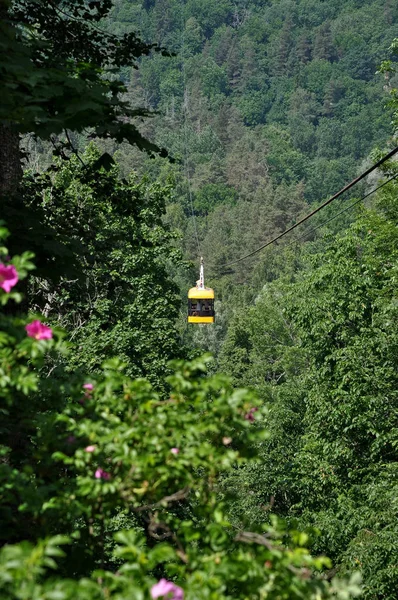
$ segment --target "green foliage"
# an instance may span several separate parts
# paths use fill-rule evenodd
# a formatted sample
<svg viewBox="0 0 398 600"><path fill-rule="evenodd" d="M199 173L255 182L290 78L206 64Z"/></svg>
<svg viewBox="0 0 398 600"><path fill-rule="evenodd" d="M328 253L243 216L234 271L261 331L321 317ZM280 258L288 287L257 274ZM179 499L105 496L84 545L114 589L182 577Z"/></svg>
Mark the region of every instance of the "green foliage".
<svg viewBox="0 0 398 600"><path fill-rule="evenodd" d="M51 359L51 352L67 351L57 331L53 340L25 338L24 327L27 318L2 315L4 328L13 327L16 332L3 338L0 355L10 376L2 379L0 391L2 414L2 460L0 466L0 507L2 514L2 538L9 543L0 550L0 594L5 599L81 598L147 598L152 585L163 575L183 587L187 598L281 598L292 599L349 598L359 595L358 578L328 584L318 573L331 564L325 557L312 558L307 549L308 535L301 531L289 531L276 520L253 531L234 530L226 515L228 497L220 501L217 482L221 474L236 470L255 455L257 444L265 437L261 422L261 411L257 411L257 426L245 417L257 402L250 391L235 389L224 376L206 376L206 358L189 363L180 361L173 364L174 373L167 378L171 395L162 401L147 380L128 378L119 359L109 360L91 382L75 373L60 386L60 378L41 370L42 362ZM21 423L29 420L29 431L20 430L16 439L6 433L16 418ZM32 268L26 256L13 259L24 270ZM128 530L118 530L117 524L129 522L136 524ZM109 534L116 529L113 544Z"/></svg>
<svg viewBox="0 0 398 600"><path fill-rule="evenodd" d="M207 213L214 209L218 205L235 205L237 198L237 194L234 188L221 184L212 184L210 183L203 186L195 195L194 206L195 210L199 212L199 214Z"/></svg>
<svg viewBox="0 0 398 600"><path fill-rule="evenodd" d="M3 93L0 111L0 119L14 127L20 133L33 132L44 139L67 129L79 131L91 126L98 137L111 137L120 142L125 140L151 153L161 151L158 147L147 140L131 122L125 119L149 115L147 110L131 108L121 96L128 90L117 76L118 68L136 63L139 57L150 53L154 46L143 43L133 32L119 37L99 29L94 25L107 15L112 5L110 1L102 3L71 2L61 7L59 1L49 4L27 0L17 0L10 2L3 2L0 40L1 59L0 68L3 84ZM5 8L10 4L8 15Z"/></svg>
<svg viewBox="0 0 398 600"><path fill-rule="evenodd" d="M265 122L267 113L271 103L271 100L267 94L267 89L261 90L254 90L250 96L243 96L240 100L238 104L239 109L245 124L251 126L262 124Z"/></svg>
<svg viewBox="0 0 398 600"><path fill-rule="evenodd" d="M397 70L396 65L396 58L398 55L398 38L395 38L390 47L390 53L393 57L389 60L384 60L379 68L379 72L384 74L390 94L390 105L393 111L393 125L396 131L398 127L398 91L395 83ZM393 85L392 86L390 80L392 80Z"/></svg>
<svg viewBox="0 0 398 600"><path fill-rule="evenodd" d="M396 287L398 241L396 224L397 184L391 183L383 190L378 212L362 211L362 215L345 233L334 238L321 250L304 253L304 270L289 281L286 277L264 287L254 306L233 319L220 355L220 367L233 375L236 383L255 386L270 406L266 422L270 432L270 439L262 444L261 462L227 478L223 484L226 489L240 490L232 512L238 522L248 518L252 522L260 521L267 507L289 518L298 517L301 525L311 525L321 529L321 537L312 541L312 548L318 552L327 550L341 571L359 568L364 575L364 598L384 597L393 600L397 586L396 554L397 550L396 506L397 414L397 369L398 343Z"/></svg>
<svg viewBox="0 0 398 600"><path fill-rule="evenodd" d="M106 358L117 356L127 365L127 374L134 376L146 376L159 386L163 380L167 363L171 359L182 355L174 326L180 303L178 291L168 275L169 266L182 266L180 253L172 244L176 236L163 225L162 220L166 199L170 194L170 185L151 184L145 179L140 181L132 174L128 180L120 180L118 168L114 163L105 168L99 165L103 156L94 146L90 146L82 157L84 165L75 157L66 162L59 161L53 176L26 174L24 186L25 203L43 211L43 224L49 226L68 243L69 248L78 250L75 262L78 266L74 278L63 277L61 281L53 281L51 269L42 269L42 279L35 282L32 291L36 306L50 318L67 329L75 344L68 361L70 369L84 368L91 372L97 370Z"/></svg>

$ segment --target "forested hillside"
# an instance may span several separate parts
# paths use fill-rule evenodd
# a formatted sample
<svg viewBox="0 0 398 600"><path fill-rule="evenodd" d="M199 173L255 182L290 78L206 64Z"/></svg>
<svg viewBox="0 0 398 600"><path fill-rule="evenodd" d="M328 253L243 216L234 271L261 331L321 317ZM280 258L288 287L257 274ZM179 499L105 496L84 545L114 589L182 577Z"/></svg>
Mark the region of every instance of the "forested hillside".
<svg viewBox="0 0 398 600"><path fill-rule="evenodd" d="M0 282L0 598L6 600L158 600L347 600L360 596L367 600L396 600L398 585L398 368L398 182L397 153L350 191L265 251L235 262L287 228L398 145L398 5L393 0L234 0L50 0L0 0ZM216 324L202 326L186 324L186 291L196 281L200 255L205 259L205 282L216 290Z"/></svg>
<svg viewBox="0 0 398 600"><path fill-rule="evenodd" d="M391 136L390 120L385 104L389 89L395 82L376 72L398 30L398 5L389 1L346 2L296 1L261 2L222 0L190 1L166 0L144 3L118 1L112 13L112 30L121 32L134 25L149 39L160 43L176 53L173 59L158 56L144 60L140 70L123 73L134 100L160 112L147 126L146 131L185 163L177 171L176 204L169 208L171 223L185 227L187 250L192 257L197 256L192 223L182 220L181 209L187 217L190 212L187 174L190 178L193 206L198 218L201 239L209 254L208 261L217 264L239 256L245 248L252 249L271 232L280 231L301 213L307 203L317 202L339 189L354 176L371 151ZM127 150L122 152L127 165L137 167L137 156L130 157ZM165 165L153 166L146 163L144 168L164 172Z"/></svg>

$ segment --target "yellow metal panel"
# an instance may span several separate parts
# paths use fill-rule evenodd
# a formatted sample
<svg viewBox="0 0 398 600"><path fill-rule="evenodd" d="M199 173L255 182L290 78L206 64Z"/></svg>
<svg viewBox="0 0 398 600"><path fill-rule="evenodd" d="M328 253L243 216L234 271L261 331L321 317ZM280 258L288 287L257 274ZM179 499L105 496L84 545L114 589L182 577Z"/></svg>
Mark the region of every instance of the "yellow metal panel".
<svg viewBox="0 0 398 600"><path fill-rule="evenodd" d="M208 317L194 316L188 316L188 322L191 323L206 323L206 324L215 322L215 318L212 316Z"/></svg>
<svg viewBox="0 0 398 600"><path fill-rule="evenodd" d="M188 295L188 299L214 299L214 293L213 289L209 288L206 288L202 290L200 290L196 287L189 289Z"/></svg>

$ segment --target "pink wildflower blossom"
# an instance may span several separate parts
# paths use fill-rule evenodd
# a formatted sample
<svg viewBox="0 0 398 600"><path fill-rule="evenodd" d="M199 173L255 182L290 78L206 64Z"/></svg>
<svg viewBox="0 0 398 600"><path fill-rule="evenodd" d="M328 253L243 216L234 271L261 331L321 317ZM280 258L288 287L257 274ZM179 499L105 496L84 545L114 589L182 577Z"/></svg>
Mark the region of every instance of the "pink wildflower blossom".
<svg viewBox="0 0 398 600"><path fill-rule="evenodd" d="M51 328L43 324L38 320L36 320L31 323L25 326L26 331L28 336L37 339L35 340L50 339L54 336Z"/></svg>
<svg viewBox="0 0 398 600"><path fill-rule="evenodd" d="M91 398L93 390L94 390L94 385L91 383L87 383L83 385L84 392L84 396L87 398Z"/></svg>
<svg viewBox="0 0 398 600"><path fill-rule="evenodd" d="M254 413L258 411L258 409L257 407L253 407L249 409L248 413L246 413L245 418L247 420L251 422L255 422Z"/></svg>
<svg viewBox="0 0 398 600"><path fill-rule="evenodd" d="M86 452L91 453L95 451L96 447L95 445L90 445L85 448L85 450Z"/></svg>
<svg viewBox="0 0 398 600"><path fill-rule="evenodd" d="M7 266L0 262L0 286L6 293L10 292L11 288L15 286L19 280L17 272L13 265L9 265Z"/></svg>
<svg viewBox="0 0 398 600"><path fill-rule="evenodd" d="M162 578L158 583L152 586L151 591L151 595L154 600L161 597L168 599L166 600L184 600L184 592L182 588L167 580Z"/></svg>
<svg viewBox="0 0 398 600"><path fill-rule="evenodd" d="M108 480L111 478L111 474L105 471L101 468L97 468L97 469L95 472L95 478L98 479Z"/></svg>
<svg viewBox="0 0 398 600"><path fill-rule="evenodd" d="M170 450L172 454L176 455L179 454L180 451L179 448L173 447L174 448L170 448L172 449Z"/></svg>

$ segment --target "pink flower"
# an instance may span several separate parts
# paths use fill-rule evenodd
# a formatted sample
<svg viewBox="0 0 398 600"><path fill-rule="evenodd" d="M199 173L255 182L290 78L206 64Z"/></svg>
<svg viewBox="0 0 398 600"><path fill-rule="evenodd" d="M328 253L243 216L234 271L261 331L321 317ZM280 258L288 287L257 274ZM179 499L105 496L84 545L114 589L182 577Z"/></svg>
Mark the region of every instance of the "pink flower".
<svg viewBox="0 0 398 600"><path fill-rule="evenodd" d="M95 445L90 445L85 448L85 452L91 453L95 451L96 447Z"/></svg>
<svg viewBox="0 0 398 600"><path fill-rule="evenodd" d="M111 474L105 471L101 468L97 468L97 469L95 472L95 478L98 479L108 480L111 478Z"/></svg>
<svg viewBox="0 0 398 600"><path fill-rule="evenodd" d="M184 593L183 589L173 583L162 578L158 583L152 586L151 591L151 595L154 600L160 597L167 598L167 600L184 600Z"/></svg>
<svg viewBox="0 0 398 600"><path fill-rule="evenodd" d="M258 411L258 409L257 407L253 407L249 409L248 413L246 413L245 418L247 420L251 422L255 422L254 413Z"/></svg>
<svg viewBox="0 0 398 600"><path fill-rule="evenodd" d="M50 339L54 336L51 328L47 326L42 324L39 320L36 320L31 323L25 326L26 331L28 336L37 339L35 340Z"/></svg>
<svg viewBox="0 0 398 600"><path fill-rule="evenodd" d="M13 265L9 265L7 266L0 262L0 286L6 293L10 292L11 288L15 286L19 280L17 271Z"/></svg>
<svg viewBox="0 0 398 600"><path fill-rule="evenodd" d="M84 396L87 398L91 398L93 390L94 390L94 385L91 383L87 383L83 385L84 392Z"/></svg>
<svg viewBox="0 0 398 600"><path fill-rule="evenodd" d="M179 448L173 447L174 448L170 448L172 449L170 450L172 454L176 455L179 454L180 451Z"/></svg>

